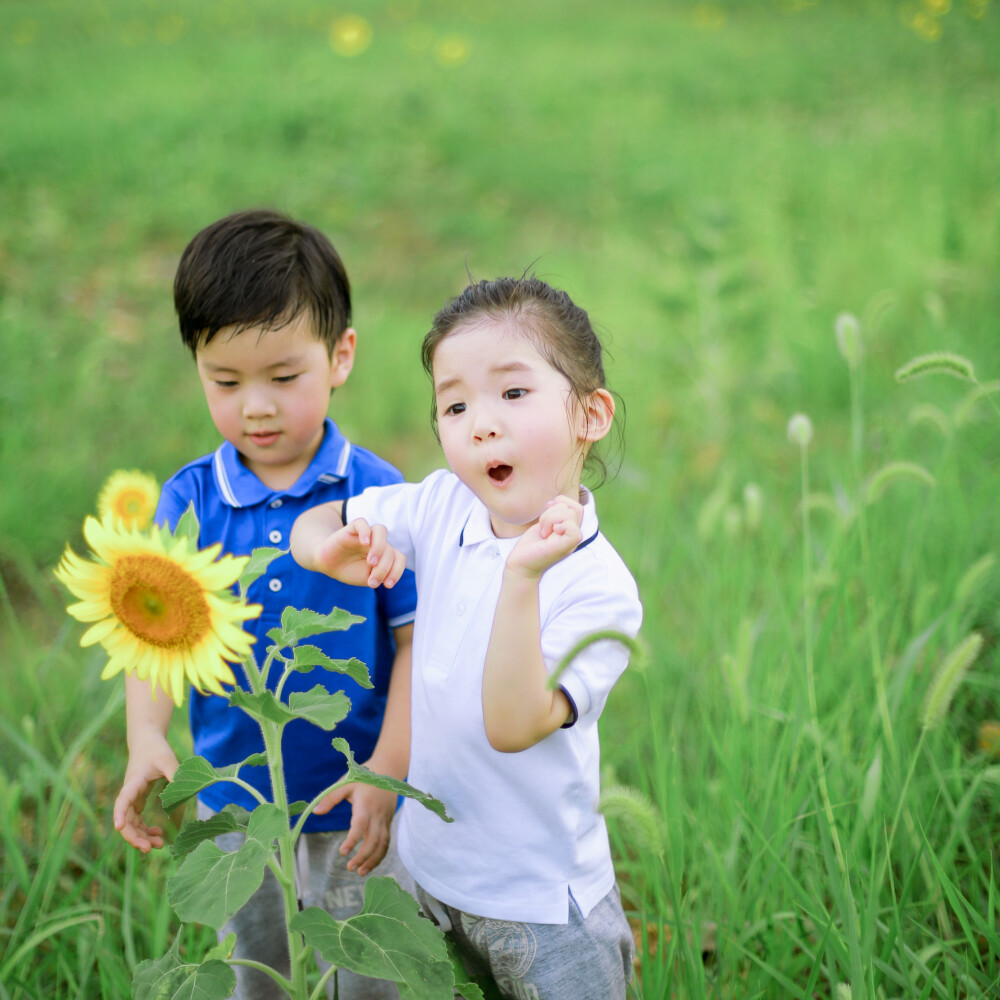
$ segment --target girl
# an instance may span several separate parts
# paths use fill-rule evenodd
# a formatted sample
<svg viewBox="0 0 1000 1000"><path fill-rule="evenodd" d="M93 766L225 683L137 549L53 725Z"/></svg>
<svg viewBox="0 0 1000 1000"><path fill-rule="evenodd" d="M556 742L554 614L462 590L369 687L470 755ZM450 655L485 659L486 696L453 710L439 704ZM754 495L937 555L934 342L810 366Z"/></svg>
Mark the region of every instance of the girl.
<svg viewBox="0 0 1000 1000"><path fill-rule="evenodd" d="M596 630L615 629L634 638L642 617L635 583L620 558L600 532L593 497L579 482L593 445L611 430L615 402L605 386L601 346L586 314L566 294L533 277L476 282L438 313L422 347L423 364L433 380L433 421L451 472L437 471L418 484L369 488L355 498L314 508L300 516L291 535L292 555L305 567L353 584L392 587L408 563L415 571L419 599L413 639L410 782L443 800L455 822L445 825L429 811L405 805L400 818L399 853L415 880L422 908L456 939L474 970L485 965L508 998L623 999L632 970L633 942L616 887L604 818L594 809L599 797L598 719L611 688L626 666L627 650L615 641L588 645L549 691L547 678L578 639Z"/></svg>

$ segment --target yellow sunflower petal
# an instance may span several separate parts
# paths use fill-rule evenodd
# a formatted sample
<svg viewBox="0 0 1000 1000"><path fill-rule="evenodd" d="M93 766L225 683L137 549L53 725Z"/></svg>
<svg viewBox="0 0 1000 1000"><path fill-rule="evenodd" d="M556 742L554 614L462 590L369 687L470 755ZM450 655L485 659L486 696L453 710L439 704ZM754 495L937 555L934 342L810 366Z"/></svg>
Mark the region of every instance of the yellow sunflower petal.
<svg viewBox="0 0 1000 1000"><path fill-rule="evenodd" d="M80 646L85 647L104 641L118 627L118 623L113 618L109 619L105 618L90 627L80 639Z"/></svg>

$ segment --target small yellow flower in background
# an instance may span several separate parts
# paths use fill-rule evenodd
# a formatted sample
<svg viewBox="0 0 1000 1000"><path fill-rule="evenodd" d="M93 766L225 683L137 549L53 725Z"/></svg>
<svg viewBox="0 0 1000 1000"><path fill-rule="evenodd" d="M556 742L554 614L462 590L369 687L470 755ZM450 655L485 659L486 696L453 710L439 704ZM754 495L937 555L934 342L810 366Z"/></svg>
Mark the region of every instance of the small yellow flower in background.
<svg viewBox="0 0 1000 1000"><path fill-rule="evenodd" d="M249 557L220 556L219 544L198 552L186 538L174 538L161 529L147 534L120 525L110 516L101 521L89 516L84 523L84 536L95 558L87 562L68 547L54 575L80 600L66 609L78 621L95 623L81 636L82 647L100 643L110 658L101 675L105 680L123 671L164 689L178 706L182 703L186 678L198 691L225 694L221 684L235 684L234 675L226 660L237 661L249 654L254 638L241 629L242 622L260 615L260 605L245 605L229 591L249 561Z"/></svg>
<svg viewBox="0 0 1000 1000"><path fill-rule="evenodd" d="M470 42L461 35L454 34L443 37L435 47L434 56L439 64L447 68L454 68L463 64L468 60L471 50Z"/></svg>
<svg viewBox="0 0 1000 1000"><path fill-rule="evenodd" d="M718 30L724 27L727 19L725 11L715 5L704 3L699 3L694 7L692 15L695 26L703 30L712 31Z"/></svg>
<svg viewBox="0 0 1000 1000"><path fill-rule="evenodd" d="M923 0L923 5L926 11L930 14L937 17L946 15L951 10L951 0Z"/></svg>
<svg viewBox="0 0 1000 1000"><path fill-rule="evenodd" d="M98 516L102 521L110 515L127 528L146 529L152 522L161 489L155 478L148 474L137 471L118 470L110 475L102 488L97 501Z"/></svg>
<svg viewBox="0 0 1000 1000"><path fill-rule="evenodd" d="M925 40L931 42L938 40L941 35L941 27L939 22L933 17L921 11L913 16L911 24L913 30Z"/></svg>
<svg viewBox="0 0 1000 1000"><path fill-rule="evenodd" d="M349 57L359 55L367 49L371 42L373 33L371 25L366 19L357 15L345 15L335 20L331 26L330 33L330 45L338 54Z"/></svg>

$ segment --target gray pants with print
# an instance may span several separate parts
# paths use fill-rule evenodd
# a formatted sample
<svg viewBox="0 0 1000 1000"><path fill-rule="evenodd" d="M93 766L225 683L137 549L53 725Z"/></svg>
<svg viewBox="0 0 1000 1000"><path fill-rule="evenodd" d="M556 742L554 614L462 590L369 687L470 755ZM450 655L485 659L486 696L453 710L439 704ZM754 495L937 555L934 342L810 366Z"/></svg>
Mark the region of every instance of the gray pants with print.
<svg viewBox="0 0 1000 1000"><path fill-rule="evenodd" d="M303 834L298 841L297 870L302 907L319 906L337 920L343 920L358 913L363 905L365 878L347 870L348 857L340 856L339 849L348 831ZM219 941L233 931L238 936L234 957L253 960L268 965L286 977L290 976L290 963L283 920L284 902L280 886L268 868L261 887L219 932ZM399 991L394 983L360 976L345 969L336 972L339 1000L399 1000ZM285 995L267 974L242 966L235 966L237 981L233 997L239 1000L284 1000ZM387 855L372 874L376 876L390 876L411 893L415 885L399 860L392 837ZM217 846L228 851L238 848L243 839L243 833L230 833L216 838ZM198 802L198 819L207 819L214 812ZM333 997L333 983L331 979L327 992Z"/></svg>
<svg viewBox="0 0 1000 1000"><path fill-rule="evenodd" d="M455 939L472 977L488 971L506 1000L624 1000L633 969L634 941L621 904L617 885L585 917L570 893L568 923L563 925L506 921L475 916L442 903L417 885L414 892L423 912Z"/></svg>

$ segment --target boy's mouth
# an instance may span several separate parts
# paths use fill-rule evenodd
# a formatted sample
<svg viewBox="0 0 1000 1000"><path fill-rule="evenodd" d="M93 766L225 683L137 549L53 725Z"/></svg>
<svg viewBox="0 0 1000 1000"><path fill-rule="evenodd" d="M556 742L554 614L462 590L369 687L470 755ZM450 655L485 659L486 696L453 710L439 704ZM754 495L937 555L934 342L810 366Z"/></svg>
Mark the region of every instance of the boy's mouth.
<svg viewBox="0 0 1000 1000"><path fill-rule="evenodd" d="M491 480L500 485L504 484L510 477L513 471L512 466L505 464L499 464L490 467L487 471Z"/></svg>
<svg viewBox="0 0 1000 1000"><path fill-rule="evenodd" d="M253 432L247 435L255 445L264 446L271 444L276 441L279 435L278 432L272 431L267 432Z"/></svg>

